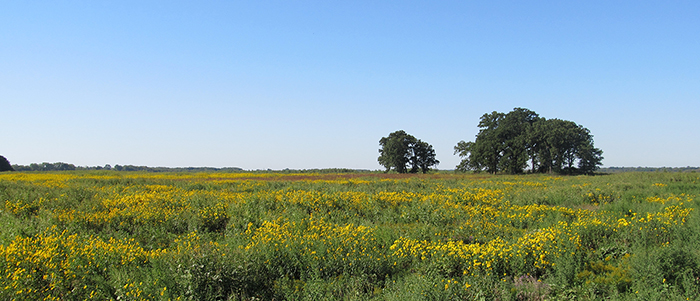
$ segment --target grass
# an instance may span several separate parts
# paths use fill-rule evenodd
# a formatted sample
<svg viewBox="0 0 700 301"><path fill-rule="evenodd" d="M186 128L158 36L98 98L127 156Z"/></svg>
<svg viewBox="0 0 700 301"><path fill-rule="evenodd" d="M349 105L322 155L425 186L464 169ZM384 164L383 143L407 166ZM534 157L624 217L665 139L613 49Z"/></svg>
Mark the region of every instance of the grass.
<svg viewBox="0 0 700 301"><path fill-rule="evenodd" d="M179 173L84 172L0 173L0 299L227 300L576 300L697 299L700 294L700 224L695 198L700 194L700 177L694 173L625 173L597 176L560 176L538 175L504 176L449 174L400 176L379 174Z"/></svg>

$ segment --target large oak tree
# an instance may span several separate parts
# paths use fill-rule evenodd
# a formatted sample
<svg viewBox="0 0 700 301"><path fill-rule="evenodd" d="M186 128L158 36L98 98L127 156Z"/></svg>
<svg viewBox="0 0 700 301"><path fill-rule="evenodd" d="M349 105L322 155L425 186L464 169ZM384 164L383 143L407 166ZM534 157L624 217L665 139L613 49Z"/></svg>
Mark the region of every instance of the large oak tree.
<svg viewBox="0 0 700 301"><path fill-rule="evenodd" d="M380 155L378 159L379 164L385 167L387 171L393 170L399 173L405 173L409 172L414 173L418 172L419 170L423 173L427 173L431 166L436 166L440 163L435 157L435 151L431 145L418 139L402 130L389 133L388 137L382 137L379 142L381 148L379 150Z"/></svg>

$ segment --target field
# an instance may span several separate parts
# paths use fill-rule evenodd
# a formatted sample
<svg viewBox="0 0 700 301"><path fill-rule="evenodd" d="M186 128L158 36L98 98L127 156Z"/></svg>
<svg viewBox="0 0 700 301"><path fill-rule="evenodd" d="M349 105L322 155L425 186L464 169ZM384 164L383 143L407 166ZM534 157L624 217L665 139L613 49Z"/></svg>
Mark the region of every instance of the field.
<svg viewBox="0 0 700 301"><path fill-rule="evenodd" d="M449 174L410 175L384 174L185 173L137 173L104 171L59 173L0 173L0 300L8 300L350 300L618 300L696 300L700 294L700 222L696 199L700 193L700 176L696 173L629 173L575 177L540 175L504 176Z"/></svg>

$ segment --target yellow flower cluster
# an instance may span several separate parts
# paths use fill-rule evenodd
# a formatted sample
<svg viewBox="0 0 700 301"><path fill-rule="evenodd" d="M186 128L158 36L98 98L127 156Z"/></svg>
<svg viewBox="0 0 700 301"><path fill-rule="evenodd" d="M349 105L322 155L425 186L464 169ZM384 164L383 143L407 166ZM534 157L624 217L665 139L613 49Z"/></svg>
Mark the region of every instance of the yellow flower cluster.
<svg viewBox="0 0 700 301"><path fill-rule="evenodd" d="M229 216L227 210L229 205L222 203L216 203L215 205L203 208L199 210L198 215L203 224L206 229L212 232L220 231L224 229L229 219Z"/></svg>
<svg viewBox="0 0 700 301"><path fill-rule="evenodd" d="M66 222L81 222L101 226L109 224L114 224L121 227L137 224L148 224L155 225L178 217L184 212L192 210L188 198L193 195L193 191L184 191L174 187L162 185L147 185L145 186L133 186L102 199L100 205L87 210L81 209L59 209L54 212L57 219Z"/></svg>
<svg viewBox="0 0 700 301"><path fill-rule="evenodd" d="M40 209L42 204L45 203L45 199L41 198L34 201L28 202L24 200L16 200L12 201L8 200L5 201L5 207L14 215L18 217L34 215Z"/></svg>
<svg viewBox="0 0 700 301"><path fill-rule="evenodd" d="M161 256L164 251L159 249L153 250L145 250L132 240L122 240L111 238L106 241L92 236L84 237L59 230L54 226L33 237L18 237L6 246L0 245L0 256L3 260L2 271L3 278L2 289L6 291L14 291L16 296L29 296L33 299L41 299L50 300L91 298L104 299L104 284L93 280L118 266L140 266L146 264L153 258ZM72 292L68 295L64 295L66 291Z"/></svg>
<svg viewBox="0 0 700 301"><path fill-rule="evenodd" d="M3 180L15 182L22 182L34 185L50 188L60 188L67 187L66 181L67 182L78 177L74 175L59 173L60 174L52 173L4 173L0 175L0 180Z"/></svg>
<svg viewBox="0 0 700 301"><path fill-rule="evenodd" d="M646 198L646 201L649 202L654 203L658 203L664 205L667 203L680 203L692 201L691 197L685 194L682 194L677 196L675 195L671 195L665 198L664 198L657 196L651 196Z"/></svg>
<svg viewBox="0 0 700 301"><path fill-rule="evenodd" d="M533 270L543 270L554 265L551 259L561 256L567 252L577 251L580 246L580 240L572 230L567 223L561 222L557 226L541 229L528 233L514 241L508 242L501 238L496 238L482 244L451 240L441 241L414 240L405 238L398 239L390 248L393 252L393 256L397 258L404 258L408 257L421 261L441 262L447 269L440 271L448 276L458 274L477 276L482 275L486 276L494 274L494 267L499 266L503 268L514 263L521 265L531 266Z"/></svg>
<svg viewBox="0 0 700 301"><path fill-rule="evenodd" d="M305 260L294 264L303 264L321 275L339 275L343 273L350 273L359 267L388 261L376 241L373 229L360 225L356 226L352 224L338 225L327 222L323 219L309 217L298 222L278 220L273 222L264 222L262 226L255 230L251 223L245 233L250 236L250 242L242 248L247 251L257 253L268 253L273 255L267 259L267 264L284 265L292 263L283 261Z"/></svg>

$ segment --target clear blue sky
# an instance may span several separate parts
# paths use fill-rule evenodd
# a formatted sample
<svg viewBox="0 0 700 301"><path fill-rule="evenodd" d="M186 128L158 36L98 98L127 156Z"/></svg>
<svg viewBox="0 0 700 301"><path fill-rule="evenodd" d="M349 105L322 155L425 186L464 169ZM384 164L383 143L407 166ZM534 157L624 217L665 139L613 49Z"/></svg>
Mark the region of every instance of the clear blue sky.
<svg viewBox="0 0 700 301"><path fill-rule="evenodd" d="M400 128L434 146L442 169L452 169L459 161L452 151L459 140L473 141L480 115L492 111L507 112L516 107L529 108L544 117L571 120L591 130L597 147L604 151L604 166L700 166L700 1L96 1L1 1L0 6L0 152L14 164L61 161L83 166L126 164L154 166L236 166L246 169L381 168L377 163L379 139Z"/></svg>

